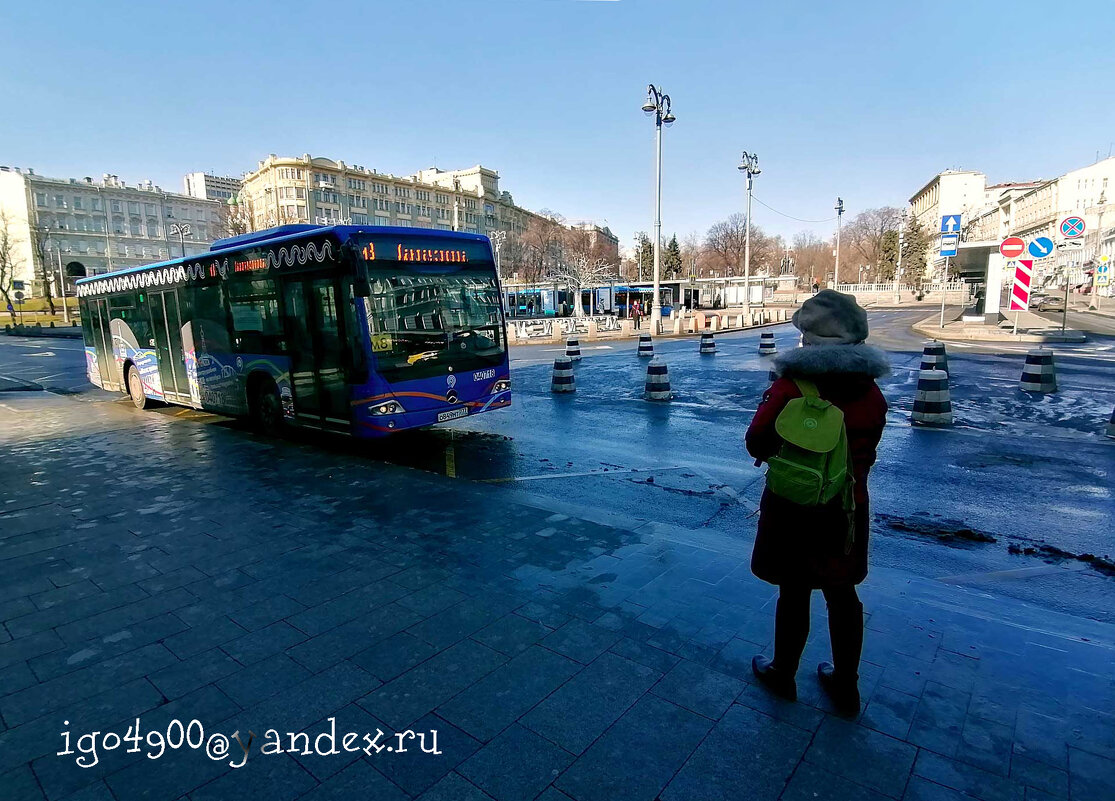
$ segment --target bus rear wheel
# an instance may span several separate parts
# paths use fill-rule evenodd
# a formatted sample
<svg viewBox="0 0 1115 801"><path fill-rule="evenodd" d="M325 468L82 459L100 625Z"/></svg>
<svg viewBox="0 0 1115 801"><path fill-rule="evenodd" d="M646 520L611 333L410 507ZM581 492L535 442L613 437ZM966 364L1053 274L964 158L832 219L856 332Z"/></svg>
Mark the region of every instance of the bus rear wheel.
<svg viewBox="0 0 1115 801"><path fill-rule="evenodd" d="M253 388L250 399L250 415L254 427L259 433L269 436L276 436L281 433L283 426L283 415L282 406L277 387L274 381L268 379L257 382Z"/></svg>
<svg viewBox="0 0 1115 801"><path fill-rule="evenodd" d="M134 365L129 365L127 373L127 386L128 394L134 406L138 409L143 410L149 405L149 401L144 393L142 380L138 370Z"/></svg>

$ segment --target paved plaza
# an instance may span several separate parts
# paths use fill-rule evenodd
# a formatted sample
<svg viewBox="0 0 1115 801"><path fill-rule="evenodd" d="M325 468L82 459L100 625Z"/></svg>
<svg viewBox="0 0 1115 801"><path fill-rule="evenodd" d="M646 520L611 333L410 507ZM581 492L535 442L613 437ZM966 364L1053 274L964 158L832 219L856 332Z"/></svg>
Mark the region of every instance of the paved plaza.
<svg viewBox="0 0 1115 801"><path fill-rule="evenodd" d="M233 424L186 412L143 414L122 403L9 391L0 396L0 620L0 785L4 799L322 799L668 799L1045 800L1105 801L1115 796L1115 626L879 566L861 589L869 617L861 684L866 706L855 721L834 716L814 679L813 665L828 656L821 598L814 598L814 631L799 678L799 703L777 702L752 681L750 657L772 647L774 589L750 576L750 532L739 538L573 511L553 499L384 463L366 450L346 444L264 440ZM145 734L195 720L210 734L238 735L223 761L187 744L158 756L149 741L98 752L95 766L78 768L80 734L126 732L138 721ZM341 751L340 732L396 733L417 732L404 752ZM317 735L337 731L338 753L314 754ZM268 728L283 733L282 753L261 754ZM287 732L306 732L311 747L290 752ZM75 752L60 756L67 730Z"/></svg>

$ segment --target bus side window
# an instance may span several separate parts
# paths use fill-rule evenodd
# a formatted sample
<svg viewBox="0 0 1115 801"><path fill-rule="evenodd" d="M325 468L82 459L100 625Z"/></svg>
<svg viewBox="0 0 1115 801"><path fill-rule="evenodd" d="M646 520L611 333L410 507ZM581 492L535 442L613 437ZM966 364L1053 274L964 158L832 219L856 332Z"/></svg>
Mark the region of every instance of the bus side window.
<svg viewBox="0 0 1115 801"><path fill-rule="evenodd" d="M234 277L228 281L230 306L235 350L242 353L255 353L273 355L282 354L287 349L283 337L282 322L279 314L277 293L274 280L269 278L256 278Z"/></svg>
<svg viewBox="0 0 1115 801"><path fill-rule="evenodd" d="M192 293L193 306L192 313L194 334L196 338L195 346L200 353L227 354L230 350L228 330L228 314L225 303L223 286L217 282L212 284L197 286Z"/></svg>

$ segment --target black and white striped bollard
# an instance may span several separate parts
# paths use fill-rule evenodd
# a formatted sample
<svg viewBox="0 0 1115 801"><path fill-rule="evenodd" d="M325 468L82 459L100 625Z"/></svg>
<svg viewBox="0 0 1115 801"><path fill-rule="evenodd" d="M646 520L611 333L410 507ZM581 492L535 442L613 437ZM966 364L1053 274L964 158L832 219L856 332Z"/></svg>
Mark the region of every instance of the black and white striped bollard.
<svg viewBox="0 0 1115 801"><path fill-rule="evenodd" d="M699 350L699 354L716 354L716 346L713 333L709 331L704 331L701 335Z"/></svg>
<svg viewBox="0 0 1115 801"><path fill-rule="evenodd" d="M920 368L922 370L942 370L947 373L949 372L947 355L944 343L935 341L925 342Z"/></svg>
<svg viewBox="0 0 1115 801"><path fill-rule="evenodd" d="M947 372L941 370L920 370L911 419L913 425L934 426L947 426L953 424L953 418Z"/></svg>
<svg viewBox="0 0 1115 801"><path fill-rule="evenodd" d="M572 338L567 340L566 352L565 354L571 361L577 361L581 360L581 353L578 339Z"/></svg>
<svg viewBox="0 0 1115 801"><path fill-rule="evenodd" d="M760 356L766 356L775 354L777 350L773 332L765 331L761 333L758 351Z"/></svg>
<svg viewBox="0 0 1115 801"><path fill-rule="evenodd" d="M1025 392L1036 393L1050 393L1058 391L1053 356L1053 351L1049 349L1038 348L1028 352L1020 380L1020 389Z"/></svg>
<svg viewBox="0 0 1115 801"><path fill-rule="evenodd" d="M554 393L570 393L576 391L575 380L572 361L568 356L560 356L555 359L552 374L551 391Z"/></svg>
<svg viewBox="0 0 1115 801"><path fill-rule="evenodd" d="M646 400L655 401L669 401L671 397L671 389L667 365L659 357L653 357L647 368L644 396Z"/></svg>
<svg viewBox="0 0 1115 801"><path fill-rule="evenodd" d="M1115 439L1115 409L1113 409L1111 417L1106 429L1106 436L1109 438Z"/></svg>
<svg viewBox="0 0 1115 801"><path fill-rule="evenodd" d="M654 353L651 335L648 333L641 333L640 336L638 345L637 354L640 357L653 357Z"/></svg>

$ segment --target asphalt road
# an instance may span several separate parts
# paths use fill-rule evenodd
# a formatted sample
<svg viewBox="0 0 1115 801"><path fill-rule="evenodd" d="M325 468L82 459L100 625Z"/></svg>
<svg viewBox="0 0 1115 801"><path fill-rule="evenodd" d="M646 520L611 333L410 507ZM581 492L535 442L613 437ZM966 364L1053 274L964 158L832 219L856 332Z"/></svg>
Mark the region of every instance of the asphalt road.
<svg viewBox="0 0 1115 801"><path fill-rule="evenodd" d="M1072 558L1017 554L1010 550L1052 546L1070 555L1115 556L1110 530L1115 510L1111 478L1115 468L1115 442L1101 435L1115 401L1115 340L1103 337L1056 349L1062 392L1033 397L1016 388L1026 346L949 346L951 382L957 425L946 431L912 428L909 422L922 341L908 326L927 314L920 309L871 312L872 342L890 352L894 375L880 382L892 410L872 479L873 563L914 570L921 575L994 590L1055 609L1115 621L1115 578ZM489 484L494 492L543 497L554 506L628 521L651 520L690 534L733 539L746 548L753 537L762 473L745 454L741 437L767 383L769 360L757 355L758 330L717 336L718 354L700 357L696 338L658 340L656 349L670 367L674 401L657 405L641 399L646 362L635 357L633 342L583 344L574 396L554 396L549 391L551 362L562 349L550 344L512 349L513 407L424 431L404 433L380 444L329 442L323 446ZM34 381L73 400L112 404L125 424L139 414L119 397L88 387L79 342L0 339L0 374ZM184 424L230 424L221 417L170 407L155 411ZM796 346L797 331L786 325L772 327L780 351Z"/></svg>

